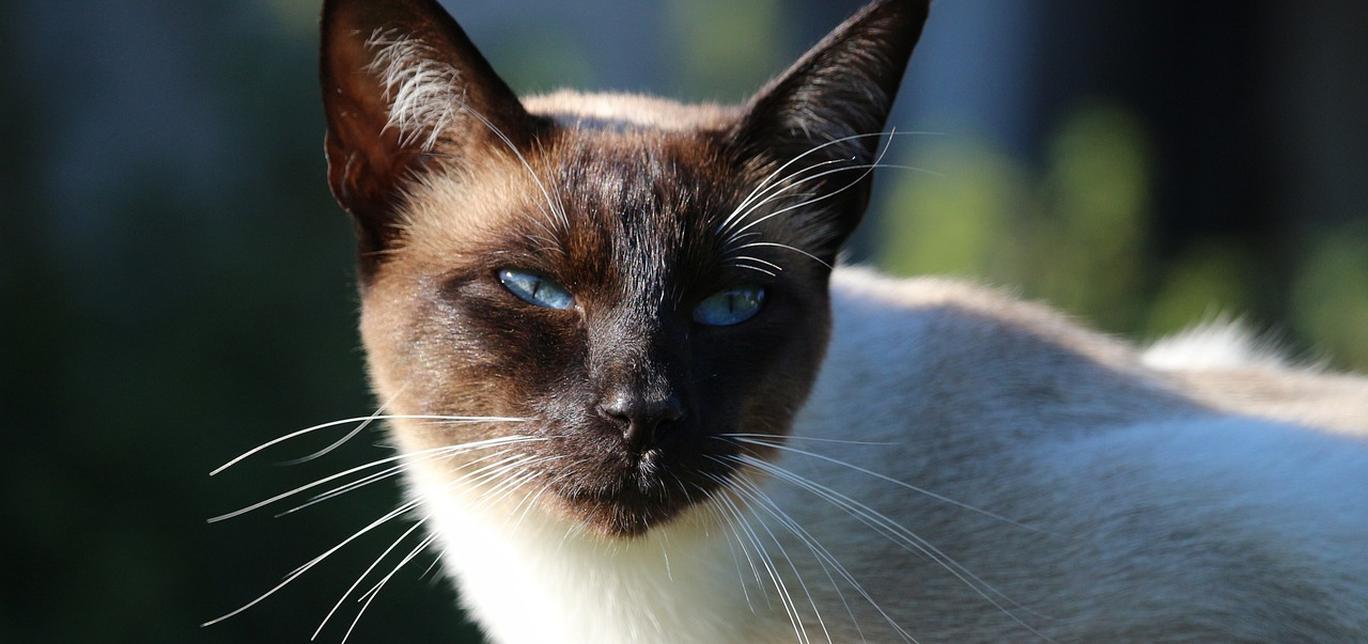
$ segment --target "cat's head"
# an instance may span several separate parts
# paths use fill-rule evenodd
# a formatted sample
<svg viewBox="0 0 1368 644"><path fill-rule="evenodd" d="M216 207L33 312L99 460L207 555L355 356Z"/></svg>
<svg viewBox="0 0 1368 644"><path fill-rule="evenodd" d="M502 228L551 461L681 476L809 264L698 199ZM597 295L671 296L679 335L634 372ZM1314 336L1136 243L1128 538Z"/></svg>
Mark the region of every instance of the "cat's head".
<svg viewBox="0 0 1368 644"><path fill-rule="evenodd" d="M727 434L784 435L816 376L829 331L829 268L865 209L886 116L927 12L925 0L882 0L848 20L742 107L695 106L639 97L562 93L520 100L495 73L455 22L434 0L329 0L323 15L322 69L330 188L353 218L358 233L363 335L375 389L395 415L508 417L524 421L465 423L418 419L396 420L392 431L409 453L487 439L489 447L452 456L433 450L422 463L453 482L499 471L535 491L545 507L613 537L635 535L678 515L732 474L741 445ZM535 440L498 443L511 434Z"/></svg>

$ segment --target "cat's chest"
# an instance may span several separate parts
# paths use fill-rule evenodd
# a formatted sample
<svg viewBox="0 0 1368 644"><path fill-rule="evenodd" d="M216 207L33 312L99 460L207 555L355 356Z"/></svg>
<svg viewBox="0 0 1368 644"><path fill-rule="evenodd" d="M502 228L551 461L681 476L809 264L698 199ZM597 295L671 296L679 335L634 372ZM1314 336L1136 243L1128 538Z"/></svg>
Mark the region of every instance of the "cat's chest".
<svg viewBox="0 0 1368 644"><path fill-rule="evenodd" d="M760 597L750 600L738 579L738 571L747 568L744 560L734 561L724 540L706 530L685 525L625 543L604 541L537 510L510 512L509 508L470 502L476 495L453 490L449 484L430 484L434 479L416 471L410 476L414 494L422 496L429 527L437 533L443 564L458 586L460 600L494 642L676 642L771 641L776 625Z"/></svg>

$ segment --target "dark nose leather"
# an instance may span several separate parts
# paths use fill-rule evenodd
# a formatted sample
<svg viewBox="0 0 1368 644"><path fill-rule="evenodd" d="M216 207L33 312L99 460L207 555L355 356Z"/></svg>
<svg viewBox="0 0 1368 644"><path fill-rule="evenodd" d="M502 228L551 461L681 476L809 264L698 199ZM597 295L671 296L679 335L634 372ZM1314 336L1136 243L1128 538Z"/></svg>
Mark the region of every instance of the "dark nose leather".
<svg viewBox="0 0 1368 644"><path fill-rule="evenodd" d="M620 430L625 441L634 450L642 450L654 444L665 429L684 418L683 406L677 396L651 399L627 394L617 394L609 397L598 405L599 414L610 421Z"/></svg>

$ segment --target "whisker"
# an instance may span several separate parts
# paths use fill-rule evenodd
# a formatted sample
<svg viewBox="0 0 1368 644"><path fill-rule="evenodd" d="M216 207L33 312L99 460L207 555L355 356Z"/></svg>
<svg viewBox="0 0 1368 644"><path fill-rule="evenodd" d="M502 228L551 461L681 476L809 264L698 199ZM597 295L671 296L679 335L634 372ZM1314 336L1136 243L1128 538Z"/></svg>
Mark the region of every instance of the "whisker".
<svg viewBox="0 0 1368 644"><path fill-rule="evenodd" d="M791 165L810 155L828 147L853 140L872 137L893 136L930 135L942 135L938 132L922 132L916 131L894 132L879 132L860 133L828 141L815 146L785 162L769 175L760 181L757 186L737 207L720 226L724 226L750 203L762 189ZM719 226L719 232L723 229Z"/></svg>
<svg viewBox="0 0 1368 644"><path fill-rule="evenodd" d="M312 497L304 503L274 515L276 519L296 512L316 504L324 502L387 478L393 477L407 470L413 464L401 461L398 465L386 469L381 472L369 475L359 480L348 483ZM492 453L462 464L461 467L468 467L487 460L509 453L510 450L505 449ZM453 457L469 450L448 453L440 453L423 456L423 461L446 457Z"/></svg>
<svg viewBox="0 0 1368 644"><path fill-rule="evenodd" d="M709 492L709 506L712 511L722 522L725 528L735 537L736 543L740 548L748 566L751 570L757 587L764 595L767 606L773 607L768 597L768 593L761 580L759 571L746 546L745 542L737 529L734 518L724 512L719 495ZM749 605L749 595L746 589L746 582L739 569L737 574L741 578L741 587ZM754 607L750 606L753 613ZM735 551L733 555L735 560Z"/></svg>
<svg viewBox="0 0 1368 644"><path fill-rule="evenodd" d="M864 170L855 180L840 188L824 195L804 202L798 206L789 206L751 222L734 231L736 233L741 233L779 214L820 201L831 198L857 185L867 177L880 164L890 148L895 131L890 133L890 137L879 152L873 162L869 164L859 164L821 172L792 183L786 186L752 206L737 221L744 221L753 211L783 194L801 185L832 174L858 169Z"/></svg>
<svg viewBox="0 0 1368 644"><path fill-rule="evenodd" d="M546 438L523 436L509 436L450 446L445 446L401 454L381 459L342 471L231 512L207 519L209 523L215 523L241 515L271 504L302 492L360 471L388 463L410 459L415 456L424 454L457 453L515 443L540 441Z"/></svg>
<svg viewBox="0 0 1368 644"><path fill-rule="evenodd" d="M568 218L564 210L557 208L558 199L553 201L550 193L541 179L533 169L525 157L508 136L504 133L483 115L463 102L462 109L482 123L489 131L496 135L518 159L536 184L544 197L553 214L557 215L568 232L569 226Z"/></svg>
<svg viewBox="0 0 1368 644"><path fill-rule="evenodd" d="M737 268L752 270L766 275L769 277L777 277L777 273L766 269L746 264L738 263L729 264Z"/></svg>
<svg viewBox="0 0 1368 644"><path fill-rule="evenodd" d="M777 512L776 518L810 547L820 563L825 558L837 571L885 620L891 627L907 640L916 644L917 640L910 635L889 615L884 610L835 556L785 512L769 496L765 494L752 482L747 482L749 487L757 494L763 497L762 505L773 514ZM843 593L837 588L838 593L863 641L863 632L853 615ZM745 462L736 457L729 458L745 466ZM830 574L824 563L823 569L830 579Z"/></svg>
<svg viewBox="0 0 1368 644"><path fill-rule="evenodd" d="M331 421L312 426L268 441L243 453L211 471L209 476L214 476L259 452L286 441L320 430L352 423L368 423L377 420L422 420L445 421L457 423L506 422L527 422L528 418L467 416L421 415L387 414L372 414L367 416L363 416Z"/></svg>
<svg viewBox="0 0 1368 644"><path fill-rule="evenodd" d="M800 624L801 620L797 607L772 560L758 535L745 519L743 514L734 501L724 495L717 496L730 510L751 543L780 597L780 601L790 621L799 642L810 644L805 631ZM725 488L729 488L727 480L707 472L706 476Z"/></svg>
<svg viewBox="0 0 1368 644"><path fill-rule="evenodd" d="M547 459L530 458L525 456L516 455L481 467L473 471L463 473L444 487L450 488L465 482L475 482L485 479L500 477L504 473ZM310 639L315 639L331 619L341 605L370 574L405 538L434 515L429 514L425 516L402 535L374 561L365 570L340 597L318 626ZM349 627L344 642L355 627L371 600L366 597L374 595L393 575L419 551L436 538L436 533L429 537L378 584L359 597L357 601L367 601ZM463 468L472 464L464 464Z"/></svg>
<svg viewBox="0 0 1368 644"><path fill-rule="evenodd" d="M384 409L391 405L403 392L408 387L406 382L387 400L379 406L375 412L366 420L359 424L340 439L318 451L300 458L283 461L281 465L297 465L317 459L335 450L353 438L369 426L382 414Z"/></svg>
<svg viewBox="0 0 1368 644"><path fill-rule="evenodd" d="M809 252L790 245L776 242L752 242L730 249L734 251L740 251L748 248L757 247L776 247L798 253L817 262L823 266L830 270L834 270L832 264L817 256Z"/></svg>
<svg viewBox="0 0 1368 644"><path fill-rule="evenodd" d="M310 637L310 641L315 640L335 613L345 600L380 563L406 538L425 524L433 516L429 514L417 521L389 545L361 574L346 590L329 611Z"/></svg>
<svg viewBox="0 0 1368 644"><path fill-rule="evenodd" d="M831 637L824 620L799 570L780 541L762 519L761 526L770 537L772 542L778 547L782 556L788 564L814 611L815 616L829 644L832 644ZM732 488L752 501L747 507L765 506L760 496L765 496L753 484L746 487L738 485ZM771 515L779 519L779 515L771 513ZM739 483L742 482L738 479L733 479ZM780 519L782 526L784 520Z"/></svg>
<svg viewBox="0 0 1368 644"><path fill-rule="evenodd" d="M803 181L794 182L806 173L831 165L854 163L859 162L857 157L830 159L805 166L775 181L755 196L758 201L748 207L743 207L745 212L734 218L729 217L717 230L717 234L724 234L758 206L771 201L775 191L782 191L795 186Z"/></svg>
<svg viewBox="0 0 1368 644"><path fill-rule="evenodd" d="M748 261L771 267L777 271L785 270L781 266L772 262L751 256L736 256L731 258L729 258L737 261Z"/></svg>
<svg viewBox="0 0 1368 644"><path fill-rule="evenodd" d="M382 516L288 574L283 581L247 603L228 613L204 623L200 626L206 627L218 623L241 613L276 593L303 574L326 559L333 554L361 536L392 519L417 507L419 500L414 500L405 503Z"/></svg>
<svg viewBox="0 0 1368 644"><path fill-rule="evenodd" d="M366 598L342 639L340 644L345 644L369 606L378 595L380 589L404 566L435 541L438 535L434 534L427 537L391 570L374 588L367 592Z"/></svg>
<svg viewBox="0 0 1368 644"><path fill-rule="evenodd" d="M895 446L901 444L897 442L864 441L788 435L780 437L773 434L753 433L720 433L718 437L752 438L778 440L803 440L828 443L851 445L874 446Z"/></svg>
<svg viewBox="0 0 1368 644"><path fill-rule="evenodd" d="M984 589L997 595L1017 608L1044 618L1048 618L1018 603L972 572L935 546L896 521L860 502L829 487L813 481L783 468L748 455L734 457L746 464L766 472L808 491L844 510L863 523L900 546L926 556L959 580L990 604L1019 625L1046 641L1054 641L1021 619L986 593Z"/></svg>
<svg viewBox="0 0 1368 644"><path fill-rule="evenodd" d="M845 467L878 479L943 502L1023 529L1042 534L1053 534L1045 530L1024 524L1004 516L945 496L868 469L832 457L769 441L758 440L753 438L738 438L737 441L799 454Z"/></svg>

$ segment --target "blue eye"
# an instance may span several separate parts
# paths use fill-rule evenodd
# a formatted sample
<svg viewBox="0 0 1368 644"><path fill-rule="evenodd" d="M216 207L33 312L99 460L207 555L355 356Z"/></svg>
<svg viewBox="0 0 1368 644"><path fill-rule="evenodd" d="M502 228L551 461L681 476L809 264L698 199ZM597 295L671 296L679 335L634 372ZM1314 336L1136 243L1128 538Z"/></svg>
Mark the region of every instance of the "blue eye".
<svg viewBox="0 0 1368 644"><path fill-rule="evenodd" d="M498 277L504 287L524 301L540 307L558 309L568 309L574 305L574 298L565 288L550 279L531 273L508 269L498 271Z"/></svg>
<svg viewBox="0 0 1368 644"><path fill-rule="evenodd" d="M738 324L755 316L763 304L765 291L758 287L739 287L715 293L698 304L693 313L693 319L702 324L713 326L725 326Z"/></svg>

